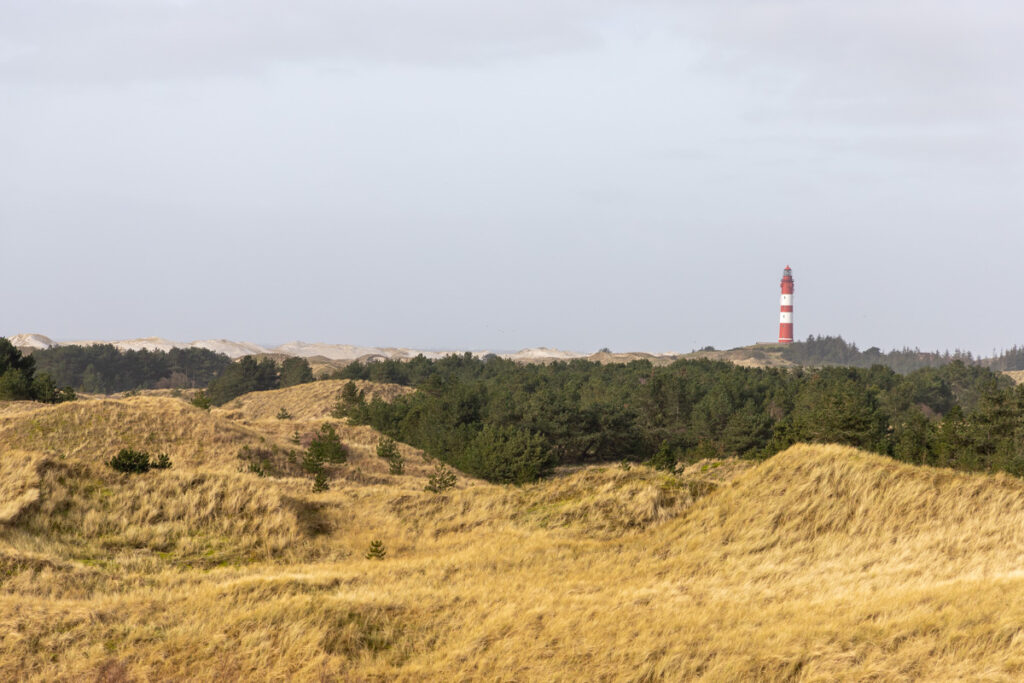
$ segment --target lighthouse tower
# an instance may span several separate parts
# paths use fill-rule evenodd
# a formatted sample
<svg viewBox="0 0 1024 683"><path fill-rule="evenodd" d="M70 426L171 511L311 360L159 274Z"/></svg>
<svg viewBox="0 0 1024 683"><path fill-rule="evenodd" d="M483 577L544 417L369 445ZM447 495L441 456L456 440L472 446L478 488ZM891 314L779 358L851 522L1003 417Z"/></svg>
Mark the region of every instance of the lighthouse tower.
<svg viewBox="0 0 1024 683"><path fill-rule="evenodd" d="M794 282L791 268L787 265L784 270L781 282L780 321L778 343L792 343L794 339L793 334L793 304Z"/></svg>

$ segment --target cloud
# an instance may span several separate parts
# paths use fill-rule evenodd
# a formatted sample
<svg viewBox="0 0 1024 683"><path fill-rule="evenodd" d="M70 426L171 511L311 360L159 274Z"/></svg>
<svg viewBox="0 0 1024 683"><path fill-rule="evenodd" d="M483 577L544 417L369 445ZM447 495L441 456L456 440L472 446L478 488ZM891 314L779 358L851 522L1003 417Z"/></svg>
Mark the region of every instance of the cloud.
<svg viewBox="0 0 1024 683"><path fill-rule="evenodd" d="M21 2L0 12L0 79L106 81L202 78L261 71L278 62L330 62L363 61L408 62L424 65L474 63L582 49L597 43L598 35L588 27L596 6L579 0L530 0L512 3L482 3L469 0L348 0L292 0L286 3L266 0L212 0L208 2L179 2L144 0L117 2L63 0L49 3Z"/></svg>

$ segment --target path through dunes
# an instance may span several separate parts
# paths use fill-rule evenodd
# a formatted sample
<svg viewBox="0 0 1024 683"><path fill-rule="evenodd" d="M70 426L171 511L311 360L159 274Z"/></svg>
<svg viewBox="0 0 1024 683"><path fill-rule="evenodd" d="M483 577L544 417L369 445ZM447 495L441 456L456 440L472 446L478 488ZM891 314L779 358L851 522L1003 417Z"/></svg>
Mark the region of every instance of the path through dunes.
<svg viewBox="0 0 1024 683"><path fill-rule="evenodd" d="M0 643L0 677L46 680L133 679L327 679L706 680L1020 679L1024 666L1024 483L1006 476L970 475L907 465L845 447L798 445L754 467L704 462L674 476L641 467L594 467L518 489L468 480L441 496L422 491L426 472L358 478L353 470L335 479L328 492L313 494L306 479L195 471L188 466L128 478L93 463L20 453L0 439L0 458L40 458L31 468L3 464L0 496L19 496L23 510L0 529L0 628L10 635ZM373 539L381 539L388 554L379 562L362 557ZM256 431L277 421L260 417L244 427Z"/></svg>

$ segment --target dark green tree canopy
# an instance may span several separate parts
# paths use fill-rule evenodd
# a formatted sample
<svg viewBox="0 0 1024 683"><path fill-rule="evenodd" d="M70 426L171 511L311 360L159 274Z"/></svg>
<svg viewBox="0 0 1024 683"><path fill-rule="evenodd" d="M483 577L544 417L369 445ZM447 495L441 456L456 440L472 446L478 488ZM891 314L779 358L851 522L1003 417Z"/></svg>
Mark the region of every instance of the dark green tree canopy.
<svg viewBox="0 0 1024 683"><path fill-rule="evenodd" d="M304 358L294 357L289 357L282 362L280 374L280 384L281 388L297 385L314 381L313 373L308 361Z"/></svg>
<svg viewBox="0 0 1024 683"><path fill-rule="evenodd" d="M75 399L75 392L69 388L59 390L51 377L45 373L36 374L36 364L34 356L26 356L6 338L0 337L0 400L34 400L51 403Z"/></svg>
<svg viewBox="0 0 1024 683"><path fill-rule="evenodd" d="M678 459L691 462L706 457L764 458L798 441L836 442L865 448L916 462L928 461L966 469L1024 470L1024 389L1016 393L1009 379L983 367L956 360L902 375L884 366L805 369L757 369L706 360L684 360L656 369L649 361L603 365L582 360L541 365L519 365L503 359L457 355L435 361L421 360L383 372L375 364L350 364L341 372L355 378L399 377L419 390L391 401L351 401L343 411L352 422L370 424L388 436L417 447L467 473L497 482L523 483L544 475L555 466L594 462L649 461L667 469ZM912 447L915 439L929 444L924 450Z"/></svg>
<svg viewBox="0 0 1024 683"><path fill-rule="evenodd" d="M213 405L219 406L241 395L254 391L260 391L278 388L280 380L276 363L270 358L265 358L258 360L253 356L245 356L227 367L211 382L206 391L207 396Z"/></svg>
<svg viewBox="0 0 1024 683"><path fill-rule="evenodd" d="M132 350L122 351L107 343L87 346L69 345L34 351L33 356L39 369L48 373L58 385L69 386L88 393L113 393L138 389L187 388L205 387L219 373L232 364L226 355L200 348L174 349L167 351Z"/></svg>

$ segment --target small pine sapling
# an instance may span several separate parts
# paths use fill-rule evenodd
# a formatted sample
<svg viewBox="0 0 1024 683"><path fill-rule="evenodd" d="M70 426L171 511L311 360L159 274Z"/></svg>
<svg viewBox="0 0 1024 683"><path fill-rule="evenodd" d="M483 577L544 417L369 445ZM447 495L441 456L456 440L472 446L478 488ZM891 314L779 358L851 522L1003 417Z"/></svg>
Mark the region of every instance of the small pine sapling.
<svg viewBox="0 0 1024 683"><path fill-rule="evenodd" d="M347 460L347 452L340 439L333 425L329 423L324 423L314 437L308 449L308 456L321 462L342 463Z"/></svg>
<svg viewBox="0 0 1024 683"><path fill-rule="evenodd" d="M213 403L204 391L198 391L191 400L192 405L208 411Z"/></svg>
<svg viewBox="0 0 1024 683"><path fill-rule="evenodd" d="M425 490L438 494L454 487L456 482L456 475L446 465L438 463L435 467L434 473L429 478Z"/></svg>
<svg viewBox="0 0 1024 683"><path fill-rule="evenodd" d="M376 539L371 542L368 552L365 555L366 559L371 559L382 560L386 555L386 551L381 540Z"/></svg>
<svg viewBox="0 0 1024 683"><path fill-rule="evenodd" d="M279 411L275 417L280 420L284 420L291 419L292 415L288 412L286 408L281 407Z"/></svg>
<svg viewBox="0 0 1024 683"><path fill-rule="evenodd" d="M677 461L677 456L675 450L671 448L668 442L663 440L657 452L652 457L649 464L656 469L667 471L674 471Z"/></svg>
<svg viewBox="0 0 1024 683"><path fill-rule="evenodd" d="M390 460L399 454L395 441L389 437L385 436L378 441L376 448L376 452L377 456L386 460Z"/></svg>

